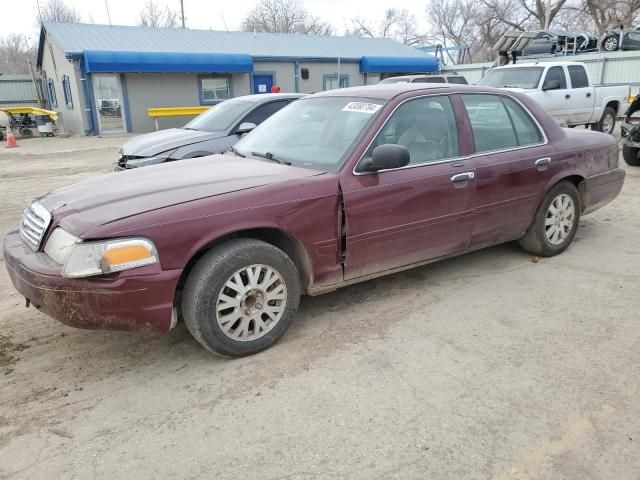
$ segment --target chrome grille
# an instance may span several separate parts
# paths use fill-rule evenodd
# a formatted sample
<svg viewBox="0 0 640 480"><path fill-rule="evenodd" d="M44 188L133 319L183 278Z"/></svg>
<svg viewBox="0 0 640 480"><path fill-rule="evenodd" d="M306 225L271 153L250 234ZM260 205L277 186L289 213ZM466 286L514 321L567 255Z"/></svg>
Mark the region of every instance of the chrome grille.
<svg viewBox="0 0 640 480"><path fill-rule="evenodd" d="M22 239L33 251L37 251L39 247L52 218L51 214L38 202L33 202L25 209L20 226L20 234Z"/></svg>

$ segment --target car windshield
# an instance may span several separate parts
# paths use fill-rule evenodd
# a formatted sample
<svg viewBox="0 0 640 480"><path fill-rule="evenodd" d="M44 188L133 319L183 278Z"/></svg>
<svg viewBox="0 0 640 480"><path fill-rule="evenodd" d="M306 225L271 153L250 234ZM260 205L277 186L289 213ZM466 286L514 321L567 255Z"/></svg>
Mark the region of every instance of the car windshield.
<svg viewBox="0 0 640 480"><path fill-rule="evenodd" d="M388 78L383 80L378 83L382 84L386 84L405 83L410 83L410 79L405 77L391 77L393 78Z"/></svg>
<svg viewBox="0 0 640 480"><path fill-rule="evenodd" d="M249 110L255 103L251 101L236 99L231 99L220 103L212 107L186 124L184 128L187 129L213 132L218 131L225 131L245 112Z"/></svg>
<svg viewBox="0 0 640 480"><path fill-rule="evenodd" d="M242 155L289 163L296 166L326 171L334 170L340 167L345 160L349 150L380 111L384 102L376 99L345 97L318 97L299 100L281 110L266 120L253 131L237 143L234 150Z"/></svg>
<svg viewBox="0 0 640 480"><path fill-rule="evenodd" d="M516 67L514 68L500 68L491 70L478 84L485 86L501 88L509 87L513 88L534 89L538 86L544 67Z"/></svg>

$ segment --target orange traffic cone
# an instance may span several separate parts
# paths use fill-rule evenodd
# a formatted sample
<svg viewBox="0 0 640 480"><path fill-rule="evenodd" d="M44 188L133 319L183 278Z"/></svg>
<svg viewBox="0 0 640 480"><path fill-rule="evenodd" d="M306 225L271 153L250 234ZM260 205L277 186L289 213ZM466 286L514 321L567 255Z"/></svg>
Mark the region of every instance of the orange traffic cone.
<svg viewBox="0 0 640 480"><path fill-rule="evenodd" d="M7 143L5 148L13 148L18 147L15 136L12 131L10 127L7 127Z"/></svg>

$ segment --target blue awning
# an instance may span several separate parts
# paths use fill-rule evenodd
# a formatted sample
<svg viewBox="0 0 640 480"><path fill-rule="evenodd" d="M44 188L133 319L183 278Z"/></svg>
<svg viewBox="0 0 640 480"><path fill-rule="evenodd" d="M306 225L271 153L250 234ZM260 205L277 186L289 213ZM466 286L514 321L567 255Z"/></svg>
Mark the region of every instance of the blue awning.
<svg viewBox="0 0 640 480"><path fill-rule="evenodd" d="M427 73L439 71L439 65L437 60L434 56L428 55L423 56L397 57L363 56L360 63L360 71L363 73L409 73L422 72Z"/></svg>
<svg viewBox="0 0 640 480"><path fill-rule="evenodd" d="M89 73L220 73L248 73L253 71L253 60L251 56L244 54L192 53L166 52L138 52L116 51L83 51L85 71Z"/></svg>

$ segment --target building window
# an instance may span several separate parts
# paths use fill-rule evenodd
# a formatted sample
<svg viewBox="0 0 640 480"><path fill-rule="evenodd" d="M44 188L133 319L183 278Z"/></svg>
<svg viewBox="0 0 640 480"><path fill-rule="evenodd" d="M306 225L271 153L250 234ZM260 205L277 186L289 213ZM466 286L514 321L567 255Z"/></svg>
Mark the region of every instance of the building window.
<svg viewBox="0 0 640 480"><path fill-rule="evenodd" d="M324 91L341 88L345 88L349 86L349 77L347 74L343 74L339 75L339 79L337 74L323 75L323 87Z"/></svg>
<svg viewBox="0 0 640 480"><path fill-rule="evenodd" d="M57 108L58 106L56 94L55 89L55 85L53 79L49 78L47 81L47 87L48 97L51 108Z"/></svg>
<svg viewBox="0 0 640 480"><path fill-rule="evenodd" d="M202 105L214 104L227 99L231 98L231 76L200 76L199 81L200 101Z"/></svg>
<svg viewBox="0 0 640 480"><path fill-rule="evenodd" d="M73 102L71 93L70 82L68 75L64 75L62 79L62 85L66 107L69 109L73 109Z"/></svg>

